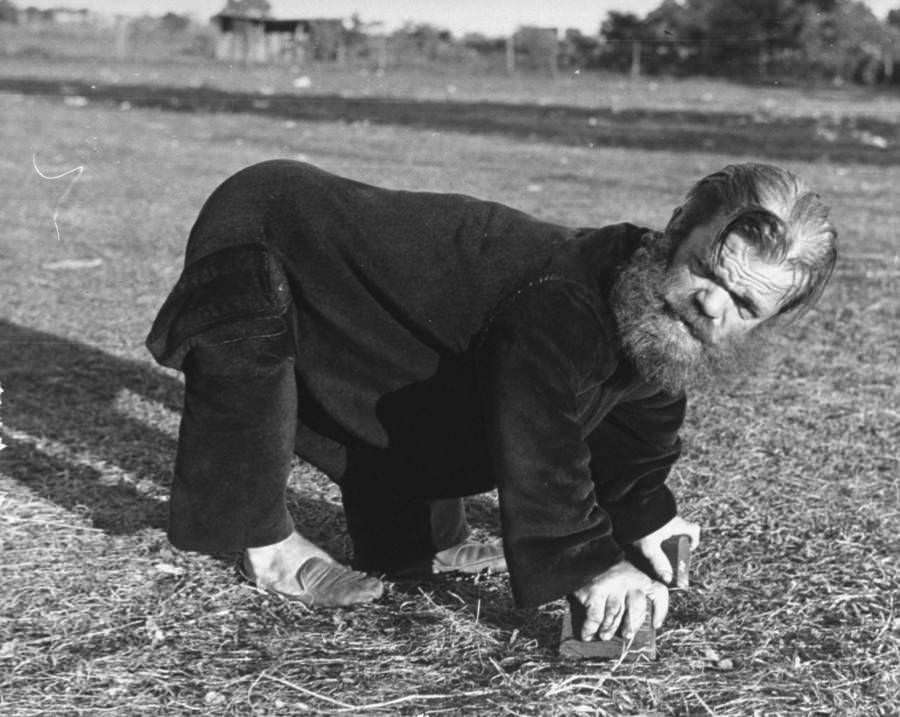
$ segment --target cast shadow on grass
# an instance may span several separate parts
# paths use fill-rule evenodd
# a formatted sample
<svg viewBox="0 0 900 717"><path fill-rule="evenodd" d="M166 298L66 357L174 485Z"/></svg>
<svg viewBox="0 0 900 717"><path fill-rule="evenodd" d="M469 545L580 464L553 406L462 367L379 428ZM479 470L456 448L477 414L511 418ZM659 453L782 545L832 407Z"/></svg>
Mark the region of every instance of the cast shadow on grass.
<svg viewBox="0 0 900 717"><path fill-rule="evenodd" d="M182 382L149 364L117 357L83 343L0 320L0 380L5 390L0 415L4 443L3 472L33 496L49 501L112 535L130 535L148 529L165 530L168 510L167 501L182 398ZM549 617L533 610L519 611L512 605L506 575L397 583L392 588L396 595L426 596L433 608L406 615L411 630L429 631L433 622L451 616L461 631L478 622L509 633L517 629L523 637L550 645L558 628ZM349 561L351 552L342 507L323 475L302 475L302 489L289 491L288 503L302 531L341 560ZM478 496L466 500L470 525L479 533L496 533L497 508L488 497ZM223 566L235 566L234 555L216 555Z"/></svg>
<svg viewBox="0 0 900 717"><path fill-rule="evenodd" d="M116 357L86 344L0 320L0 381L5 389L0 417L6 449L3 453L4 471L23 487L63 508L90 519L94 526L113 534L131 534L146 528L165 529L167 517L167 503L182 397L182 383L149 364ZM319 498L312 489L309 494L290 493L288 502L303 528L311 527L310 537L333 549L339 546L344 520L342 507L337 503ZM472 527L493 529L492 509L486 502L482 508L477 501L469 509Z"/></svg>
<svg viewBox="0 0 900 717"><path fill-rule="evenodd" d="M178 409L179 383L139 363L120 359L88 345L0 320L0 378L5 390L2 412L5 442L10 445L4 452L6 470L20 485L63 508L88 517L95 526L114 534L132 533L147 527L159 527L165 524L165 506L156 495L167 483L176 440L147 419L159 417L142 413L164 414Z"/></svg>
<svg viewBox="0 0 900 717"><path fill-rule="evenodd" d="M87 517L94 526L112 534L133 534L146 528L165 529L168 510L167 502L182 398L182 383L148 364L119 358L86 344L0 320L0 380L5 391L0 414L3 438L8 447L3 452L3 472L36 495L78 515ZM292 506L316 515L317 522L334 525L342 516L341 507L313 498L292 496Z"/></svg>

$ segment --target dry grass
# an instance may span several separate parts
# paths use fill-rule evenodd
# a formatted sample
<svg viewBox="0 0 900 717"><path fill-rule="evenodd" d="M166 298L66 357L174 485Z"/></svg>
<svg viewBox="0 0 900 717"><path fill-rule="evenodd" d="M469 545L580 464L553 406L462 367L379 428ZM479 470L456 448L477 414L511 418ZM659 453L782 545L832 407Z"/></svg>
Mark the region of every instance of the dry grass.
<svg viewBox="0 0 900 717"><path fill-rule="evenodd" d="M172 551L164 539L165 499L179 409L179 379L153 367L141 344L150 320L177 273L185 234L201 202L216 183L241 166L271 156L303 156L329 169L389 185L465 192L500 200L553 220L590 226L628 218L660 225L690 180L735 158L723 155L581 149L406 129L68 106L30 98L1 96L5 153L0 159L0 206L4 219L0 379L4 384L0 587L0 712L13 715L250 714L720 715L893 715L900 701L900 652L898 508L900 256L895 233L898 168L791 164L822 187L843 230L844 259L820 308L793 326L775 343L771 365L694 400L685 435L688 451L672 478L684 512L706 528L690 592L675 598L656 664L611 665L566 662L555 656L562 602L527 611L513 608L503 576L393 585L379 604L352 610L310 610L260 595L237 577L232 556L207 557ZM339 556L348 556L337 494L324 477L299 464L292 479L292 504L301 526ZM83 164L86 171L60 210L61 243L49 221L63 186L35 177L31 152L49 175ZM493 496L472 500L473 521L481 531L496 531Z"/></svg>
<svg viewBox="0 0 900 717"><path fill-rule="evenodd" d="M98 53L92 44L77 40L78 49L71 52L64 45L44 40L23 38L18 30L0 27L0 42L4 55L0 76L91 81L107 84L203 87L238 92L307 95L331 94L346 97L390 97L434 101L530 103L608 109L615 111L693 111L711 113L744 113L748 116L798 118L868 117L895 123L900 119L900 98L895 92L863 87L791 86L777 82L761 87L698 76L680 79L647 77L632 79L615 73L564 71L555 79L542 74L520 73L511 76L494 72L468 72L455 66L391 67L384 73L363 65L344 67L331 64L239 66L195 56L178 55L171 47L159 47L155 56L145 47L135 58L122 61L108 58L111 38L102 43L107 51ZM22 53L22 46L29 42L41 50L36 53ZM299 78L304 82L299 88L295 83Z"/></svg>

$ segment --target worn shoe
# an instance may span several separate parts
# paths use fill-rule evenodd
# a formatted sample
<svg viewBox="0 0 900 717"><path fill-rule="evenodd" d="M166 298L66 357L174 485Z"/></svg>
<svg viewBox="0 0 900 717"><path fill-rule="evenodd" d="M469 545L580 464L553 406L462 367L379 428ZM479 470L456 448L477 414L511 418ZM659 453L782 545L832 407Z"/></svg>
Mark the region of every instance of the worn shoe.
<svg viewBox="0 0 900 717"><path fill-rule="evenodd" d="M383 584L379 579L353 570L335 562L318 557L313 557L306 560L297 571L296 576L299 592L288 592L255 579L246 560L244 562L244 569L248 577L255 582L258 588L291 601L299 601L308 606L341 607L373 601L381 597L383 593Z"/></svg>
<svg viewBox="0 0 900 717"><path fill-rule="evenodd" d="M507 572L507 566L502 544L496 541L484 543L472 540L468 540L457 545L437 553L434 557L432 563L432 570L434 574L458 572L456 573L474 574L487 570L494 572Z"/></svg>

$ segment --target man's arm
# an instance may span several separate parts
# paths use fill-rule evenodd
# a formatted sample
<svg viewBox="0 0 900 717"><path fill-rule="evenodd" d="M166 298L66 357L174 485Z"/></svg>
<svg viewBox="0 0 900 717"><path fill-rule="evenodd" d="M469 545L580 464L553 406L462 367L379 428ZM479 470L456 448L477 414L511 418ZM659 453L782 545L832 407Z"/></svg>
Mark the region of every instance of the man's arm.
<svg viewBox="0 0 900 717"><path fill-rule="evenodd" d="M591 475L597 487L598 501L612 517L616 539L625 546L655 530L673 518L677 514L676 500L665 483L672 466L681 454L681 444L678 434L684 419L686 404L684 396L672 396L662 392L655 392L648 396L618 404L586 439L591 451Z"/></svg>
<svg viewBox="0 0 900 717"><path fill-rule="evenodd" d="M699 527L678 517L675 499L665 482L673 464L680 455L681 445L678 434L684 419L686 404L683 394L675 396L647 389L644 396L617 405L587 439L592 452L591 471L598 493L598 500L613 520L615 538L624 546L634 544L644 555L664 582L671 580L671 568L661 548L661 543L670 536L688 534L695 549L699 541Z"/></svg>
<svg viewBox="0 0 900 717"><path fill-rule="evenodd" d="M499 494L504 540L514 597L520 606L538 605L571 593L622 560L623 552L614 536L611 518L598 504L590 471L591 458L578 408L577 392L589 377L594 377L613 344L582 287L567 281L549 279L529 287L509 301L490 326L478 351L479 382L484 404L487 433ZM609 359L610 373L616 361Z"/></svg>

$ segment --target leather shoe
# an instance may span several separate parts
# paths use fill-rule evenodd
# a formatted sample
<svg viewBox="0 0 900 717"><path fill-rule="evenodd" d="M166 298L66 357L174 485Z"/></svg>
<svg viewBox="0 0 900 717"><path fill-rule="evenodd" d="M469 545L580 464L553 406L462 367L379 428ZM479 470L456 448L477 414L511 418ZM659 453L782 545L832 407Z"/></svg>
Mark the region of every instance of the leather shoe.
<svg viewBox="0 0 900 717"><path fill-rule="evenodd" d="M468 540L439 552L434 557L432 563L432 570L434 574L453 573L475 574L487 570L494 572L507 572L507 566L502 545L498 540L484 543L472 540Z"/></svg>
<svg viewBox="0 0 900 717"><path fill-rule="evenodd" d="M297 571L296 578L299 592L288 592L263 583L258 580L254 580L258 588L291 601L298 601L308 606L341 607L373 601L381 597L383 593L383 584L379 579L351 569L335 562L318 557L312 557L303 562ZM245 559L244 566L247 576L253 575Z"/></svg>

